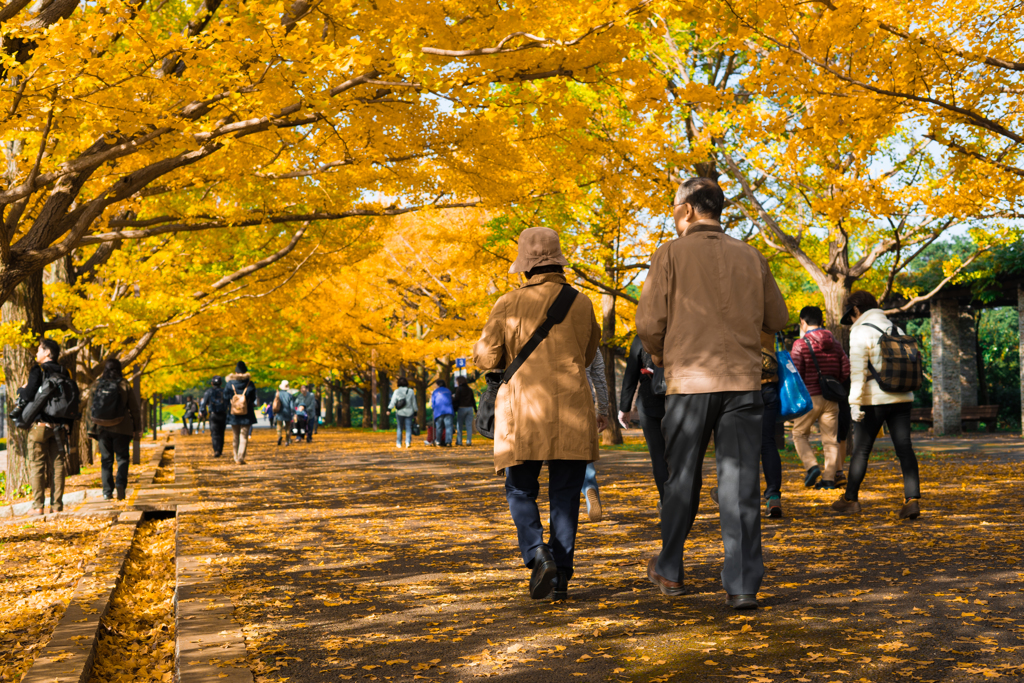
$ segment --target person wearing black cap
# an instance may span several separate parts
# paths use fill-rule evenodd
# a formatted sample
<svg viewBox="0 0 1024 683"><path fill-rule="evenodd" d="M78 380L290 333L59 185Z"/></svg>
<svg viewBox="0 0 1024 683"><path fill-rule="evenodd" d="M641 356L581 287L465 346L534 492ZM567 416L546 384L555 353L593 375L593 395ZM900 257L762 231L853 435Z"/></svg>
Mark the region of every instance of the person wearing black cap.
<svg viewBox="0 0 1024 683"><path fill-rule="evenodd" d="M214 458L221 458L224 445L224 438L229 404L224 395L223 389L224 379L219 375L212 378L210 387L205 391L200 404L200 410L208 413L213 453Z"/></svg>
<svg viewBox="0 0 1024 683"><path fill-rule="evenodd" d="M235 371L227 376L223 394L229 407L225 422L232 427L234 436L233 441L233 449L234 461L238 464L245 464L245 458L250 430L257 420L255 413L256 390L251 380L246 364L242 361L237 361Z"/></svg>

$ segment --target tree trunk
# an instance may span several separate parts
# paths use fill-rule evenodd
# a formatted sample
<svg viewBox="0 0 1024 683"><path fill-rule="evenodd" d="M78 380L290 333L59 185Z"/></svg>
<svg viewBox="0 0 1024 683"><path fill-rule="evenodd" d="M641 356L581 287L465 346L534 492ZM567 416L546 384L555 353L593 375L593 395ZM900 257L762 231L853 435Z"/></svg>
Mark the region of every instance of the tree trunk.
<svg viewBox="0 0 1024 683"><path fill-rule="evenodd" d="M32 335L38 341L43 325L42 305L43 301L42 275L41 271L24 280L15 287L9 299L0 307L3 323L20 323L22 332ZM8 458L6 480L7 496L10 500L18 490L29 483L29 475L27 445L27 430L17 429L6 415L7 421L7 434ZM5 346L3 350L3 364L9 405L12 409L17 403L17 390L27 383L29 372L34 365L37 346L34 342L29 347Z"/></svg>
<svg viewBox="0 0 1024 683"><path fill-rule="evenodd" d="M441 358L436 360L437 374L439 379L445 382L446 385L450 386L452 375L452 363L449 356L444 356Z"/></svg>
<svg viewBox="0 0 1024 683"><path fill-rule="evenodd" d="M849 354L849 326L843 326L840 322L844 312L843 305L850 292L850 288L839 282L832 281L828 285L818 287L823 294L825 305L825 321L826 327L840 343L843 349Z"/></svg>
<svg viewBox="0 0 1024 683"><path fill-rule="evenodd" d="M373 407L372 390L368 387L364 387L358 390L363 403L362 423L361 424L362 428L369 429L373 427L372 418Z"/></svg>
<svg viewBox="0 0 1024 683"><path fill-rule="evenodd" d="M345 386L344 379L340 388L340 398L337 404L338 418L341 426L345 428L352 428L351 415L351 391L349 387Z"/></svg>
<svg viewBox="0 0 1024 683"><path fill-rule="evenodd" d="M81 452L83 444L88 443L88 438L84 432L84 424L87 420L82 418L68 432L68 468L66 472L67 476L80 474L82 461ZM75 283L75 277L72 256L69 254L53 262L48 271L44 271L44 283L61 283L72 287ZM84 412L88 404L89 391L82 391L82 383L78 378L79 365L77 361L78 351L63 355L61 362L68 370L79 386L80 392L80 409ZM63 347L70 347L77 344L76 338L64 339Z"/></svg>
<svg viewBox="0 0 1024 683"><path fill-rule="evenodd" d="M379 417L378 426L382 429L386 430L391 428L390 417L387 407L390 402L391 386L390 379L386 371L382 370L378 372L377 383L378 394L377 395L377 408Z"/></svg>
<svg viewBox="0 0 1024 683"><path fill-rule="evenodd" d="M611 345L615 335L616 319L615 309L616 297L605 292L602 296L602 342L599 352L603 354L608 394L609 407L608 428L601 433L602 444L615 445L624 443L620 426L617 419L616 381L613 349Z"/></svg>
<svg viewBox="0 0 1024 683"><path fill-rule="evenodd" d="M425 431L427 426L426 417L427 389L427 373L425 363L419 363L413 375L417 401L417 419L420 425L421 430Z"/></svg>

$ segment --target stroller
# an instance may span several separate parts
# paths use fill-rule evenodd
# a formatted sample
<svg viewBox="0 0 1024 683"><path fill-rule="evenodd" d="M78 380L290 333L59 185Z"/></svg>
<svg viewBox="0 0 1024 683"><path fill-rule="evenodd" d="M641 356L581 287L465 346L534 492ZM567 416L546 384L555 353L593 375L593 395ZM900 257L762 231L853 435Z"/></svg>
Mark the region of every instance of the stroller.
<svg viewBox="0 0 1024 683"><path fill-rule="evenodd" d="M308 418L303 406L299 406L292 421L291 432L294 437L300 440L305 439L308 427Z"/></svg>

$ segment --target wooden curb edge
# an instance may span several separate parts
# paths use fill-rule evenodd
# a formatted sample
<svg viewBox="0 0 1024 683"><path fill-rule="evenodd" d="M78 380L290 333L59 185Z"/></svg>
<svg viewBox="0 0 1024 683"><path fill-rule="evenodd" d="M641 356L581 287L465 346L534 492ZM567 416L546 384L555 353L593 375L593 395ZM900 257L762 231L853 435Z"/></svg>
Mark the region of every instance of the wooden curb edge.
<svg viewBox="0 0 1024 683"><path fill-rule="evenodd" d="M107 612L112 594L123 575L124 565L138 526L144 516L141 511L120 512L116 520L104 534L100 542L100 550L79 581L70 602L47 644L39 653L22 679L22 683L86 683L91 673L101 621Z"/></svg>

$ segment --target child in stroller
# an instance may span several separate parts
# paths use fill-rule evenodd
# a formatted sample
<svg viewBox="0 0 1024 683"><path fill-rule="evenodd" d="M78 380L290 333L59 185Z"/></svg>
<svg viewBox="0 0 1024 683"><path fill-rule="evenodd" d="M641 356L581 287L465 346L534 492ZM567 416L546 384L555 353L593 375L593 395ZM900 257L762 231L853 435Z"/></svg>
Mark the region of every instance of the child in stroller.
<svg viewBox="0 0 1024 683"><path fill-rule="evenodd" d="M298 404L292 423L291 432L297 439L302 440L305 436L308 425L308 418L304 406Z"/></svg>

